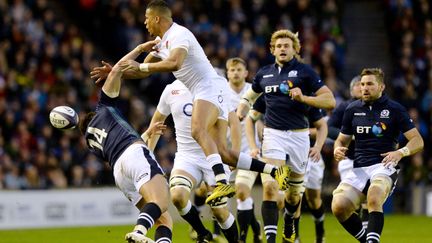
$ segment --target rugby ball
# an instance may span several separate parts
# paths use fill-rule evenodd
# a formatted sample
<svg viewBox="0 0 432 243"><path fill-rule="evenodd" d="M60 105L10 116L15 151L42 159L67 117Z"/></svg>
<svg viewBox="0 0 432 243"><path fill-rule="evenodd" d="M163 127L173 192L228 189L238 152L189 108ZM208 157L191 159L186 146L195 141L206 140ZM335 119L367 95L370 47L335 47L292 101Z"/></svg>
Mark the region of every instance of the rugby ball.
<svg viewBox="0 0 432 243"><path fill-rule="evenodd" d="M78 115L75 111L75 110L68 106L57 106L50 112L49 116L52 126L58 129L72 129L76 127L79 121L79 119Z"/></svg>

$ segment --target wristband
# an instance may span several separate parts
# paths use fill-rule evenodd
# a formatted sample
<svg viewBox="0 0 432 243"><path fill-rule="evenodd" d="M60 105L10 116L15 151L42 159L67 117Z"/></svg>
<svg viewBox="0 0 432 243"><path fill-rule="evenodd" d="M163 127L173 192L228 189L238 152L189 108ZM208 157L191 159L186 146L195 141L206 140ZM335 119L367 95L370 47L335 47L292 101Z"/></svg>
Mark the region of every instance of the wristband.
<svg viewBox="0 0 432 243"><path fill-rule="evenodd" d="M240 101L241 104L245 104L249 106L247 107L251 107L251 105L248 99L246 98L242 98Z"/></svg>
<svg viewBox="0 0 432 243"><path fill-rule="evenodd" d="M409 148L405 146L406 147L403 147L397 150L398 151L402 153L403 157L409 156L411 152L410 152Z"/></svg>
<svg viewBox="0 0 432 243"><path fill-rule="evenodd" d="M149 72L149 64L147 63L142 63L140 64L139 65L139 70L142 72Z"/></svg>
<svg viewBox="0 0 432 243"><path fill-rule="evenodd" d="M141 135L141 137L146 144L149 138L149 135L145 132Z"/></svg>

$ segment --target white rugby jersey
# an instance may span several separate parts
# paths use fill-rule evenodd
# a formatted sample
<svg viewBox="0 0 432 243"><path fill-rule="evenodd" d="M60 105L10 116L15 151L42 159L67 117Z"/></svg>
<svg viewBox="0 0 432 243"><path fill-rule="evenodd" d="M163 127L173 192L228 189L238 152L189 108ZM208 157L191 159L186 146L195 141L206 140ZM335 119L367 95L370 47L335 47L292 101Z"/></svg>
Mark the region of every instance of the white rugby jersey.
<svg viewBox="0 0 432 243"><path fill-rule="evenodd" d="M239 104L241 98L251 86L251 84L246 82L242 90L238 94L233 88L232 90L231 85L229 89L230 91L230 103L234 105L235 109L236 109ZM241 121L241 152L243 152L249 154L250 149L248 143L246 136L245 125L245 120ZM258 146L260 145L260 143L257 135L257 131L255 131L256 133L255 139ZM229 139L230 137L230 132L228 135Z"/></svg>
<svg viewBox="0 0 432 243"><path fill-rule="evenodd" d="M191 121L192 111L193 105L192 96L190 92L186 86L179 80L175 80L172 84L167 85L163 92L161 96L158 104L157 109L160 113L166 116L172 114L175 127L177 146L177 151L184 151L191 152L198 155L201 154L204 156L204 154L201 148L197 142L192 138L191 131Z"/></svg>
<svg viewBox="0 0 432 243"><path fill-rule="evenodd" d="M170 27L162 38L160 43L158 45L158 51L150 52L154 56L164 60L168 58L171 50L178 48L183 48L187 51L187 55L182 66L179 70L173 72L173 74L177 79L182 81L189 90L194 94L196 85L200 82L209 82L214 79L220 80L216 72L210 63L201 46L191 31L184 27L175 23Z"/></svg>

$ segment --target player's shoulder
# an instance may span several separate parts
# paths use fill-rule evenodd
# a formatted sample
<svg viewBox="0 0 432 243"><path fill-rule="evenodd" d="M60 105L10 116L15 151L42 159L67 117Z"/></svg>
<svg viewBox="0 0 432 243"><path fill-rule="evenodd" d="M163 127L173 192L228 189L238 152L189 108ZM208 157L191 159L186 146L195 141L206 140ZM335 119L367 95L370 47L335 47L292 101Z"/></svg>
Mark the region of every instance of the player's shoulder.
<svg viewBox="0 0 432 243"><path fill-rule="evenodd" d="M263 76L273 72L275 67L275 66L274 62L273 64L269 64L262 67L258 70L256 75L259 76Z"/></svg>
<svg viewBox="0 0 432 243"><path fill-rule="evenodd" d="M403 105L396 101L392 99L388 98L387 105L389 109L391 109L401 112L407 112L406 106L405 108Z"/></svg>
<svg viewBox="0 0 432 243"><path fill-rule="evenodd" d="M181 36L187 34L193 34L189 29L184 26L178 24L174 22L172 27L172 31L169 31L168 34L172 36Z"/></svg>
<svg viewBox="0 0 432 243"><path fill-rule="evenodd" d="M347 104L347 106L345 110L347 111L359 108L363 106L363 102L360 100L357 100L353 101Z"/></svg>

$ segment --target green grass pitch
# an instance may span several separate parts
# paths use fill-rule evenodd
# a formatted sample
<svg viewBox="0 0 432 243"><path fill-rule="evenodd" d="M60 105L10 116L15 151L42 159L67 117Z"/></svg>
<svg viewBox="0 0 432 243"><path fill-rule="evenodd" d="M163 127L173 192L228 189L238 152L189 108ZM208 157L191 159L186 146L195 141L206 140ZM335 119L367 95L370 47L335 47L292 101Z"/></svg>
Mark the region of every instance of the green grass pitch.
<svg viewBox="0 0 432 243"><path fill-rule="evenodd" d="M132 224L127 226L108 226L86 227L61 228L39 229L7 230L0 230L0 242L5 243L99 243L97 242L105 243L124 242L123 236L133 228ZM398 215L386 215L384 230L380 242L405 243L432 242L432 218L424 216ZM337 222L335 218L331 215L327 214L325 223L326 235L326 242L349 243L354 243L356 242ZM306 214L302 216L300 227L300 231L302 242L306 243L314 241L314 226L310 214ZM192 242L188 236L189 228L187 224L183 223L175 223L173 233L173 243L185 243ZM153 230L149 233L153 237Z"/></svg>

